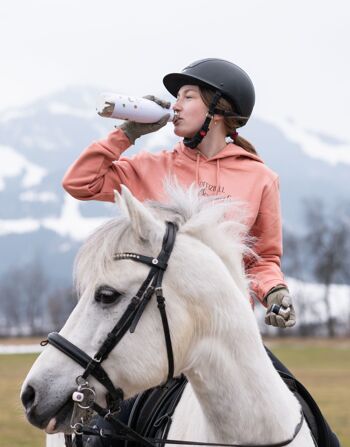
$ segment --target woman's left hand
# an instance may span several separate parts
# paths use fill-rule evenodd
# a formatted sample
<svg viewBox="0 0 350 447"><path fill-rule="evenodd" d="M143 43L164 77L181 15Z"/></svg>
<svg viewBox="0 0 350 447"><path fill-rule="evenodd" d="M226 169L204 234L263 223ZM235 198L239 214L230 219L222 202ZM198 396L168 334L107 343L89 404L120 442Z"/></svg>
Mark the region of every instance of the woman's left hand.
<svg viewBox="0 0 350 447"><path fill-rule="evenodd" d="M271 289L267 295L264 299L267 304L267 309L265 319L266 324L281 328L285 328L294 326L296 322L296 318L295 311L293 306L291 297L287 288L282 286L276 286L275 288Z"/></svg>
<svg viewBox="0 0 350 447"><path fill-rule="evenodd" d="M135 144L135 140L140 137L147 134L157 131L163 127L168 123L170 114L167 114L158 121L154 123L140 123L132 121L126 121L119 126L116 126L124 132L132 144ZM153 95L147 95L142 98L144 98L154 102L159 105L165 109L170 109L171 104L169 101L165 101L158 98Z"/></svg>

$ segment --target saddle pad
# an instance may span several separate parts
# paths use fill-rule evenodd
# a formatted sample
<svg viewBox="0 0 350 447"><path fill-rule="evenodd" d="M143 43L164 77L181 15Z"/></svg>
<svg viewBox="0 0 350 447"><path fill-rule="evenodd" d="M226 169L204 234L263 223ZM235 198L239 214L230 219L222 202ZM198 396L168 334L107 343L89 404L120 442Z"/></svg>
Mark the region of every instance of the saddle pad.
<svg viewBox="0 0 350 447"><path fill-rule="evenodd" d="M166 439L172 420L172 416L175 410L176 406L180 399L188 380L183 376L172 379L162 385L146 391L138 396L134 404L129 418L128 425L140 434L147 437L162 439ZM125 447L137 447L137 444L126 440Z"/></svg>
<svg viewBox="0 0 350 447"><path fill-rule="evenodd" d="M162 439L166 439L168 433L172 422L172 416L185 388L188 380L183 376L172 379L163 385L148 390L140 394L135 401L128 420L128 425L140 434L146 437ZM318 406L306 388L296 379L292 376L282 371L278 371L281 377L289 388L293 393L301 404L305 418L309 426L318 447L331 447L330 430ZM125 447L139 447L135 442L125 441Z"/></svg>

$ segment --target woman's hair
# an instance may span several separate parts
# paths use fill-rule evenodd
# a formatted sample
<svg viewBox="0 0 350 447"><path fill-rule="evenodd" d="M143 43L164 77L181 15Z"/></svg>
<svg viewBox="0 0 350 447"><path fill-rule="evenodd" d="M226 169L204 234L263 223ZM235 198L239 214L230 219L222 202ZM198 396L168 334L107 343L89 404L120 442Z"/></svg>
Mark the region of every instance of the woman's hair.
<svg viewBox="0 0 350 447"><path fill-rule="evenodd" d="M235 144L241 147L247 151L256 155L257 155L257 151L251 143L239 135L238 135L233 138L232 136L236 131L237 127L239 127L239 123L236 117L232 116L227 116L229 117L224 117L224 124L226 128L227 132L227 136L229 136L233 139ZM209 107L214 96L214 91L208 88L200 87L200 91L201 97L206 106ZM235 111L231 104L225 99L221 97L218 102L217 107L218 109L226 111L235 112Z"/></svg>

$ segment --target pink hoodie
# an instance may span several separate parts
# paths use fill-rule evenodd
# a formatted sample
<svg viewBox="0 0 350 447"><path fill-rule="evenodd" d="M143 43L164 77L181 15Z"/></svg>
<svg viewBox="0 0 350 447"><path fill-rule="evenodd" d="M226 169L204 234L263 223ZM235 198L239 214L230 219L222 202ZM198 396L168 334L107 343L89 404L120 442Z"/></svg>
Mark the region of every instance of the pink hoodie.
<svg viewBox="0 0 350 447"><path fill-rule="evenodd" d="M164 151L157 153L141 152L130 158L120 156L130 145L130 141L122 131L118 129L109 134L107 139L92 143L68 170L63 180L63 186L73 197L82 200L114 201L113 189L119 189L122 183L142 202L147 199L161 201L166 199L163 189L163 181L166 176L176 176L181 185L188 186L194 182L204 189L204 194L231 197L246 202L249 210L248 223L250 234L258 239L254 248L260 259L246 266L247 273L254 278L253 290L261 301L270 289L279 284L286 284L280 268L280 260L282 253L282 236L278 176L264 164L259 157L246 151L235 144L229 144L212 158L207 158L198 151L187 148L182 142L177 144L172 151Z"/></svg>

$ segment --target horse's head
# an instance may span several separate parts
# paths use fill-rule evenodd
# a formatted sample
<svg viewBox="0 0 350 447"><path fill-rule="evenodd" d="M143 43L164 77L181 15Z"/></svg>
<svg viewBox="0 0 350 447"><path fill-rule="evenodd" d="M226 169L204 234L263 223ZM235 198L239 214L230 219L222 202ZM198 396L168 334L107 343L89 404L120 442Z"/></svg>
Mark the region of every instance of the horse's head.
<svg viewBox="0 0 350 447"><path fill-rule="evenodd" d="M196 359L195 347L205 336L208 340L218 329L218 315L226 315L231 295L244 293L245 284L242 269L241 223L236 221L229 224L223 220L229 204L197 197L198 193L192 189L186 193L178 188L171 194L177 204L170 206L155 205L145 206L135 199L125 187L122 197L116 192L116 200L123 212L122 216L109 222L98 229L82 247L77 257L75 267L75 279L79 296L78 303L60 333L64 337L91 357L97 352L109 333L120 319L147 276L151 267L122 257L118 259L116 253L132 252L155 258L161 250L166 227L165 220L171 220L177 223L179 230L162 284L171 336L176 376L194 366ZM127 331L103 363L103 367L114 384L122 389L125 397L130 397L141 391L164 382L168 372L168 359L162 322L154 296L145 308L134 332ZM35 362L23 385L22 398L29 421L35 425L48 431L70 431L69 424L72 408L71 394L77 388L76 379L84 371L80 365L49 344ZM97 403L105 406L106 388L91 376L87 380L95 389Z"/></svg>

